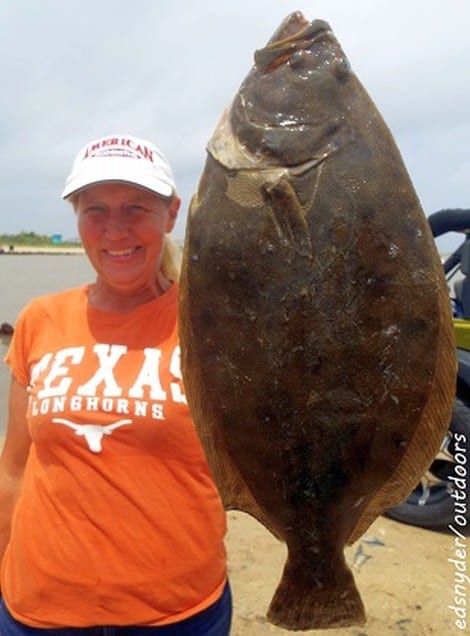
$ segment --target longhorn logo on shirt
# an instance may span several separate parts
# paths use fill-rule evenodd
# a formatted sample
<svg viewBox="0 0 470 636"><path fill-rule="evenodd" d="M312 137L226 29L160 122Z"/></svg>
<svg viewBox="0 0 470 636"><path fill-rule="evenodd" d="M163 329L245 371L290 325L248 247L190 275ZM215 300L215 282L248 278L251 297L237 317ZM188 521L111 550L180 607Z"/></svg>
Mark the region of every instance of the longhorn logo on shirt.
<svg viewBox="0 0 470 636"><path fill-rule="evenodd" d="M102 439L104 435L110 435L115 429L133 422L129 419L120 420L106 426L91 424L80 425L62 418L54 418L51 420L55 423L62 424L74 430L76 435L85 437L87 443L90 450L95 453L101 452L102 448Z"/></svg>

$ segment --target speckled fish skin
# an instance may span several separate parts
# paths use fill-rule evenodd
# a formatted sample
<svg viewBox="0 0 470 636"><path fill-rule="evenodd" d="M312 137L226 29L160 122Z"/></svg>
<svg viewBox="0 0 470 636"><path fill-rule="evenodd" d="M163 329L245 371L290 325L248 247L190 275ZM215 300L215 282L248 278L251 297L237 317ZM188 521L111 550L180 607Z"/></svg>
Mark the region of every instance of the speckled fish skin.
<svg viewBox="0 0 470 636"><path fill-rule="evenodd" d="M255 63L210 140L207 159L188 217L181 284L180 330L183 372L190 407L225 507L249 512L287 544L288 559L267 615L270 621L292 631L359 624L365 621L364 607L343 554L344 545L357 539L382 511L405 499L436 454L449 423L455 387L455 352L449 302L441 265L428 225L396 145L382 118L353 71L326 21L308 22L299 12L288 17L264 48L255 53Z"/></svg>

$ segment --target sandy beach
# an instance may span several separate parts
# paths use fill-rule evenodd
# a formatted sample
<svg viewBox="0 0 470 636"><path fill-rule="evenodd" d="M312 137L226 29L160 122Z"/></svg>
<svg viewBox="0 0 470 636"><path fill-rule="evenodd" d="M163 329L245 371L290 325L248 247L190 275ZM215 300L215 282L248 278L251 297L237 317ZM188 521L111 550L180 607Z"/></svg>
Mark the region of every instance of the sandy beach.
<svg viewBox="0 0 470 636"><path fill-rule="evenodd" d="M447 559L458 560L455 553L455 535L450 532L437 532L405 525L380 516L360 540L346 550L346 559L352 571L366 609L367 623L358 627L298 632L316 636L449 636L469 633L470 617L467 612L466 629L460 629L456 624L458 617L448 606L455 606L456 566ZM246 515L236 512L228 512L229 530L226 543L229 557L230 576L234 599L234 614L232 636L287 636L290 632L267 623L266 614L270 601L281 575L285 557L285 547L275 539L258 523ZM470 602L470 583L463 585L467 595L467 609Z"/></svg>

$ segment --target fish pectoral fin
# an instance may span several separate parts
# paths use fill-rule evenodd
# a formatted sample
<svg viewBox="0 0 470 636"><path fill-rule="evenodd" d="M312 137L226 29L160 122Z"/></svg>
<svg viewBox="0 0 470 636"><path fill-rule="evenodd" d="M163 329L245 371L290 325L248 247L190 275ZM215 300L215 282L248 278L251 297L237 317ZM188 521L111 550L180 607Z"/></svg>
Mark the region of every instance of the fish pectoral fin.
<svg viewBox="0 0 470 636"><path fill-rule="evenodd" d="M289 245L298 253L303 254L311 254L312 248L309 229L306 220L301 203L294 188L289 180L284 175L275 180L267 181L263 186L263 191L267 202L270 206L271 216L278 235L281 240L286 246Z"/></svg>

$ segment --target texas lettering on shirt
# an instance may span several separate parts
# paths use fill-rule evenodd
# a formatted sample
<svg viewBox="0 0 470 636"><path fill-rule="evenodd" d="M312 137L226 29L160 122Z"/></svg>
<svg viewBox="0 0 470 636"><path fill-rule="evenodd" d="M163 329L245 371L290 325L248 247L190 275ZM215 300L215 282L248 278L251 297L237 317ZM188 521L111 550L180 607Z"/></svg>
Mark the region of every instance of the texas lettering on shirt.
<svg viewBox="0 0 470 636"><path fill-rule="evenodd" d="M163 374L162 351L158 348L145 348L141 351L129 351L126 345L98 343L93 346L91 352L86 346L68 347L52 353L47 353L34 365L31 375L29 412L32 417L49 415L55 423L72 428L77 435L84 436L91 451L100 453L103 436L122 426L130 425L135 417L157 420L165 420L165 406L169 401L175 404L186 404L180 367L180 346L175 346L170 354L168 373ZM62 415L74 412L103 412L113 414L117 419L106 426L91 424L77 424ZM126 370L124 387L120 383L119 376L123 377L122 369ZM132 365L126 358L131 356L133 360ZM84 369L89 371L84 378Z"/></svg>

